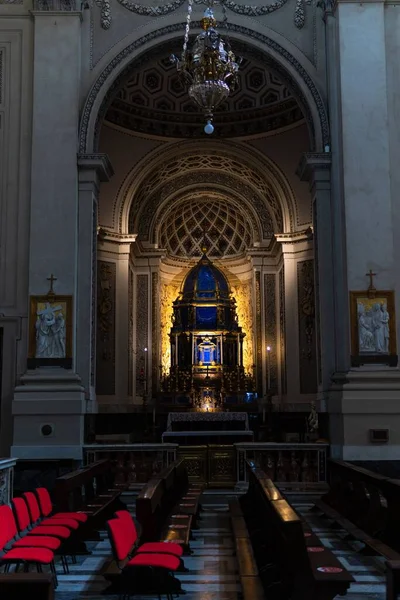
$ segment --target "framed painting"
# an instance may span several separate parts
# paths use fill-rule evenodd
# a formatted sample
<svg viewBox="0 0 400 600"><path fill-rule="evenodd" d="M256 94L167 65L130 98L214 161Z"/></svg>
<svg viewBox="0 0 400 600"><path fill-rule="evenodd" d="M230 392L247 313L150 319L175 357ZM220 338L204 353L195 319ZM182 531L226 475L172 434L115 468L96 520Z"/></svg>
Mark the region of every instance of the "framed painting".
<svg viewBox="0 0 400 600"><path fill-rule="evenodd" d="M28 368L34 368L38 366L56 365L72 368L72 296L30 296L29 345Z"/></svg>
<svg viewBox="0 0 400 600"><path fill-rule="evenodd" d="M395 317L394 292L374 290L374 294L369 290L364 292L350 292L351 328L352 356L352 366L360 366L364 364L386 364L390 366L397 366L396 325Z"/></svg>

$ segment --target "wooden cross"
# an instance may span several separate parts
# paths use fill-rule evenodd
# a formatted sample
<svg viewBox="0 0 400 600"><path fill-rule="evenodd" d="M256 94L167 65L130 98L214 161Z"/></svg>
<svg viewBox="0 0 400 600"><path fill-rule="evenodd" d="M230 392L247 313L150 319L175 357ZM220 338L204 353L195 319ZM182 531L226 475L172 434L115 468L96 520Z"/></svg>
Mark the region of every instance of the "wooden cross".
<svg viewBox="0 0 400 600"><path fill-rule="evenodd" d="M368 273L365 275L370 278L370 282L367 292L368 290L368 296L371 298L375 297L376 289L374 286L373 281L374 276L376 276L376 273L373 273L371 268Z"/></svg>
<svg viewBox="0 0 400 600"><path fill-rule="evenodd" d="M50 281L50 288L48 294L54 294L53 285L54 281L55 281L58 279L54 277L52 273L51 276L46 279L49 281Z"/></svg>

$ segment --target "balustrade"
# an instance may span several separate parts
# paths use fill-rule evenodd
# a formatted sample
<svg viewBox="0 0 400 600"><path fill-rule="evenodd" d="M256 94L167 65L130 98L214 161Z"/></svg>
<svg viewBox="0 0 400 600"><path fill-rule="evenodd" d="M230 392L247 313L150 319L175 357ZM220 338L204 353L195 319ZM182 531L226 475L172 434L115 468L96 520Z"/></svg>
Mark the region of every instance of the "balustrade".
<svg viewBox="0 0 400 600"><path fill-rule="evenodd" d="M133 486L136 484L141 485L148 482L152 477L160 472L166 467L176 460L177 444L95 444L84 446L84 450L85 464L90 464L102 459L111 459L115 470L115 483L127 483Z"/></svg>
<svg viewBox="0 0 400 600"><path fill-rule="evenodd" d="M5 504L9 504L12 499L13 493L14 468L18 459L10 458L0 458L0 505Z"/></svg>
<svg viewBox="0 0 400 600"><path fill-rule="evenodd" d="M328 444L284 443L235 443L237 459L237 481L239 485L247 484L246 460L250 461L263 470L272 481L279 483L292 483L313 484L326 482L326 464Z"/></svg>

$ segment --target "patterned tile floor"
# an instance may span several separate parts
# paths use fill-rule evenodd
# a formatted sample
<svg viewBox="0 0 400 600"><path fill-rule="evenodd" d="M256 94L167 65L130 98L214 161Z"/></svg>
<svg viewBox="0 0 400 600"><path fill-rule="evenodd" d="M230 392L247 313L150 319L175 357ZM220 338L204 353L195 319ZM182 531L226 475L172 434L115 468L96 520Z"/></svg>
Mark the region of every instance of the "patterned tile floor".
<svg viewBox="0 0 400 600"><path fill-rule="evenodd" d="M185 600L241 600L241 589L237 573L237 563L233 553L234 547L228 505L230 498L229 494L218 492L207 492L202 499L203 511L201 515L200 528L194 532L194 539L191 545L194 554L185 558L185 564L190 571L178 575L186 594L179 597ZM385 580L382 560L364 556L357 551L360 546L343 540L344 532L329 527L330 521L321 517L318 513L310 512L311 504L295 503L295 507L309 522L325 546L331 549L356 580L347 594L348 600L385 600ZM77 557L78 564L70 566L70 575L59 575L59 586L56 593L56 600L98 600L102 599L117 600L116 596L103 594L107 584L100 573L103 566L110 558L111 553L109 543L104 532L101 541L87 544L93 553L87 557ZM149 600L150 596L136 596L135 600ZM134 504L127 504L130 510L134 510Z"/></svg>

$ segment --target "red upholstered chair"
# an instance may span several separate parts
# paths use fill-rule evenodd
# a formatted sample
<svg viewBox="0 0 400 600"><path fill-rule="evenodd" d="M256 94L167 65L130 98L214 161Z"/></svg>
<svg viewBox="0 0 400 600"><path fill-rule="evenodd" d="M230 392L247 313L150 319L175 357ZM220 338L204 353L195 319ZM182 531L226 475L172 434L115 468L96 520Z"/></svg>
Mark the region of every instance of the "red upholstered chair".
<svg viewBox="0 0 400 600"><path fill-rule="evenodd" d="M71 530L77 530L81 524L77 520L70 517L50 518L43 518L37 498L33 492L26 492L22 495L26 502L33 524L39 524L39 522L41 526L51 526L58 525L63 526Z"/></svg>
<svg viewBox="0 0 400 600"><path fill-rule="evenodd" d="M66 562L65 556L60 550L61 540L55 537L44 535L22 535L18 530L14 515L12 509L7 505L0 505L0 529L6 529L8 532L9 541L5 547L5 550L11 550L15 548L20 548L24 547L31 548L41 548L50 550L54 553L60 554L63 567L65 573L69 572L68 566Z"/></svg>
<svg viewBox="0 0 400 600"><path fill-rule="evenodd" d="M57 586L57 577L54 562L54 554L50 549L41 547L13 547L13 540L16 528L14 519L10 519L8 511L2 511L0 518L4 517L0 522L0 564L4 566L7 573L11 565L15 565L16 569L22 564L26 572L29 568L30 564L35 564L37 568L38 572L42 572L42 565L49 566L52 573L55 587Z"/></svg>
<svg viewBox="0 0 400 600"><path fill-rule="evenodd" d="M131 546L130 555L136 554L149 553L169 554L181 558L183 554L183 548L179 544L166 542L148 542L138 546L139 539L134 521L129 511L123 510L115 512L115 517L121 520L124 524L126 536L129 536Z"/></svg>
<svg viewBox="0 0 400 600"><path fill-rule="evenodd" d="M53 506L49 492L46 488L37 488L35 492L37 496L40 509L43 516L48 518L55 519L71 518L76 521L80 523L85 523L88 518L87 514L79 512L58 512L53 514Z"/></svg>
<svg viewBox="0 0 400 600"><path fill-rule="evenodd" d="M170 554L155 554L147 553L137 554L132 558L130 558L130 553L132 546L132 533L127 532L125 522L118 517L107 522L107 528L114 558L123 575L125 575L138 569L141 570L146 569L151 571L151 584L158 589L156 591L161 599L161 593L165 593L168 600L172 600L172 594L161 590L162 585L165 580L163 575L177 571L180 565L180 559ZM121 590L123 594L133 595L132 582L130 578L125 577L122 581L122 585L126 586L127 590Z"/></svg>
<svg viewBox="0 0 400 600"><path fill-rule="evenodd" d="M24 534L27 533L28 536L32 535L39 536L48 536L55 537L61 540L67 540L71 535L71 530L66 527L55 524L52 526L33 525L27 504L23 498L14 498L12 501L12 505L17 525L20 532Z"/></svg>

